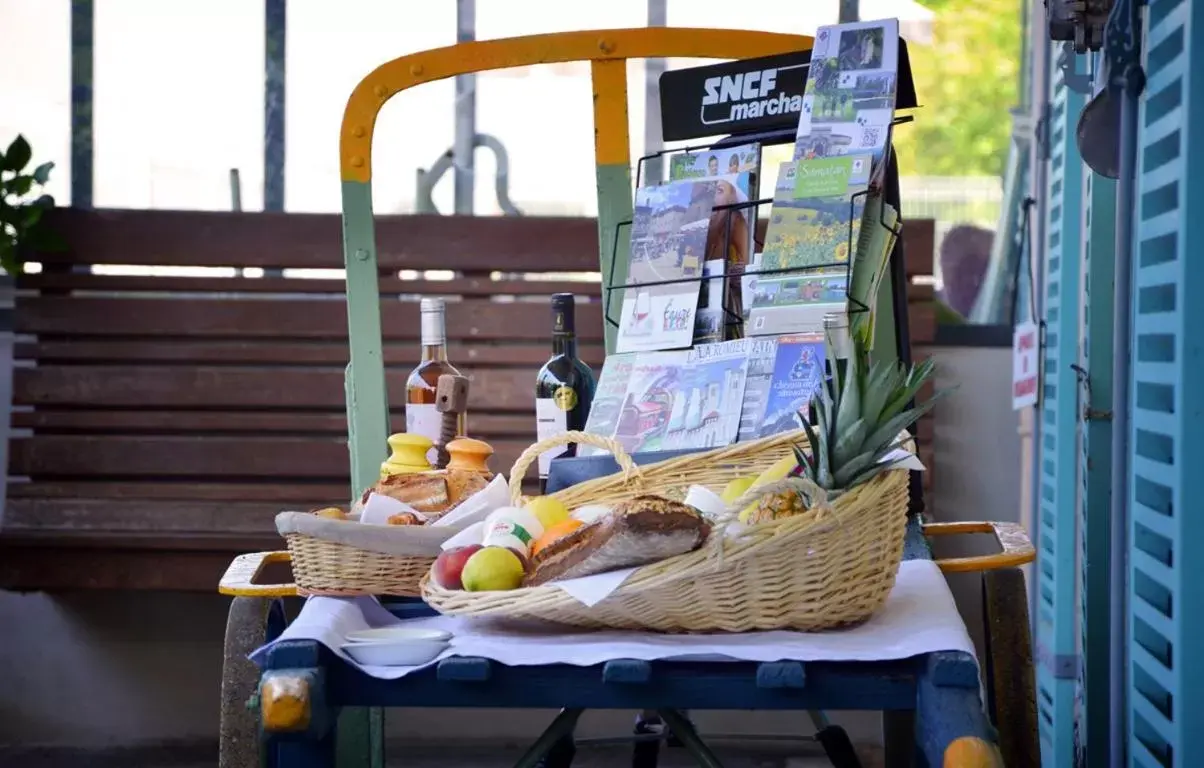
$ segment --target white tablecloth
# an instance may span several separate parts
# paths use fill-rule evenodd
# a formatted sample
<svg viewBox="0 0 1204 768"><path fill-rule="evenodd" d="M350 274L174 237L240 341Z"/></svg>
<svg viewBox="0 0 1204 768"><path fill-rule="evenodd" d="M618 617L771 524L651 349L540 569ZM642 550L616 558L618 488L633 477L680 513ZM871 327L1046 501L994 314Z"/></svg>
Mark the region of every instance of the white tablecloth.
<svg viewBox="0 0 1204 768"><path fill-rule="evenodd" d="M929 560L914 560L901 563L896 584L883 609L864 624L848 629L814 633L775 631L728 634L669 635L636 631L576 631L561 629L503 629L487 623L443 616L400 621L372 598L310 598L280 639L312 639L324 644L342 658L376 679L397 679L451 656L484 657L509 666L556 664L590 666L614 659L660 660L689 658L723 661L853 661L901 659L928 652L961 651L974 655L973 646L941 571ZM399 625L438 628L453 632L452 644L438 659L419 667L381 667L357 665L338 648L349 632L368 628ZM253 653L251 659L262 664L270 644Z"/></svg>

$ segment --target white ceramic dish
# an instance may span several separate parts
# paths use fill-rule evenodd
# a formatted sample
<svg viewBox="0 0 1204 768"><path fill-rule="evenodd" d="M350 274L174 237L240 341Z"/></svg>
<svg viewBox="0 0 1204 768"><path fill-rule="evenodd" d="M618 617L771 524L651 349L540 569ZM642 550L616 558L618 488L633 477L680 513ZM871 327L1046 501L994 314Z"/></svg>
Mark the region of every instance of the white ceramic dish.
<svg viewBox="0 0 1204 768"><path fill-rule="evenodd" d="M445 650L451 643L447 640L428 640L420 640L357 642L344 644L340 648L359 664L374 666L411 666L423 664L432 660Z"/></svg>
<svg viewBox="0 0 1204 768"><path fill-rule="evenodd" d="M412 627L382 627L348 633L345 641L350 644L358 643L403 642L436 641L446 642L452 638L451 633L443 630Z"/></svg>

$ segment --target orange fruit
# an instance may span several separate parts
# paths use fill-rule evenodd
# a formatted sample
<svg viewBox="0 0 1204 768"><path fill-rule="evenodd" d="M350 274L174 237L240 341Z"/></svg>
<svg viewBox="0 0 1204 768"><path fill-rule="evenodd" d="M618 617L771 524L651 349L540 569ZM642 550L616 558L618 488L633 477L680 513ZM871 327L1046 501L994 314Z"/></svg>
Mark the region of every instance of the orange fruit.
<svg viewBox="0 0 1204 768"><path fill-rule="evenodd" d="M570 518L554 524L545 529L544 533L531 545L530 553L533 558L543 549L552 543L572 533L584 525L582 521Z"/></svg>

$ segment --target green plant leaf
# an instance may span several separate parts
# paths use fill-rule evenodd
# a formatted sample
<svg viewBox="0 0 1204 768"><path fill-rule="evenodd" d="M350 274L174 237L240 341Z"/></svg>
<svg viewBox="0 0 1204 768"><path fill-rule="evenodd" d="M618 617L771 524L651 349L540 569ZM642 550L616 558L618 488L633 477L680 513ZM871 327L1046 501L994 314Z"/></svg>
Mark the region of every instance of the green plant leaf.
<svg viewBox="0 0 1204 768"><path fill-rule="evenodd" d="M68 249L67 243L60 233L55 229L46 225L46 221L42 221L31 232L27 233L26 242L22 242L35 252L46 253L54 253L63 252Z"/></svg>
<svg viewBox="0 0 1204 768"><path fill-rule="evenodd" d="M29 193L33 186L34 178L28 175L17 175L6 184L4 188L5 194L14 196L20 198Z"/></svg>
<svg viewBox="0 0 1204 768"><path fill-rule="evenodd" d="M19 263L16 257L16 251L15 244L6 236L0 231L0 266L10 275L14 276L18 274L20 269Z"/></svg>
<svg viewBox="0 0 1204 768"><path fill-rule="evenodd" d="M55 164L51 161L42 164L36 167L32 175L37 184L41 185L45 185L49 180L51 170L54 168Z"/></svg>
<svg viewBox="0 0 1204 768"><path fill-rule="evenodd" d="M22 227L26 229L31 229L38 224L45 212L46 208L36 205L31 204L19 208L20 219Z"/></svg>
<svg viewBox="0 0 1204 768"><path fill-rule="evenodd" d="M10 144L3 154L3 162L0 169L16 172L23 170L32 157L32 151L30 145L23 135L18 135Z"/></svg>
<svg viewBox="0 0 1204 768"><path fill-rule="evenodd" d="M835 417L833 445L839 436L838 431L842 431L848 425L852 424L859 416L861 412L861 395L860 391L863 386L859 380L863 375L859 364L857 351L855 349L846 362L846 370L842 380L844 385L841 389L841 399Z"/></svg>

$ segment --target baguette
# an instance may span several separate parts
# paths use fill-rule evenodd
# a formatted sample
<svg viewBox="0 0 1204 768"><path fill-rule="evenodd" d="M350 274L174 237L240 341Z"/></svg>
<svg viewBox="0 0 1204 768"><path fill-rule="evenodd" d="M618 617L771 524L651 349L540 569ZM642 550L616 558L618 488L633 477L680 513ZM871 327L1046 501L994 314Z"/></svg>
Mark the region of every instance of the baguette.
<svg viewBox="0 0 1204 768"><path fill-rule="evenodd" d="M557 580L576 578L619 569L644 565L688 552L702 545L709 533L710 525L694 508L679 502L655 496L641 496L616 506L612 515L578 529L572 533L547 545L533 560L531 572L523 586L536 586Z"/></svg>

